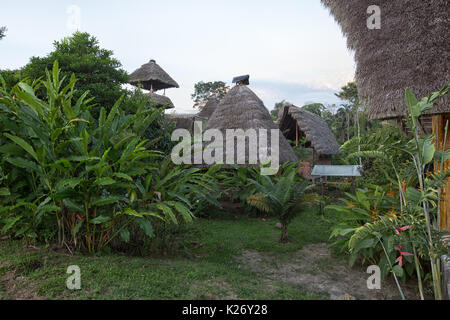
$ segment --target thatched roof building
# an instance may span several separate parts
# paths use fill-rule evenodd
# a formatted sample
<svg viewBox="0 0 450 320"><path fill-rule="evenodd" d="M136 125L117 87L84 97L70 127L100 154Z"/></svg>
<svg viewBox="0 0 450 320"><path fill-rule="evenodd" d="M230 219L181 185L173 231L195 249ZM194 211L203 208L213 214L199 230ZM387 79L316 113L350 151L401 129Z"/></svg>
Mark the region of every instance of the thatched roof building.
<svg viewBox="0 0 450 320"><path fill-rule="evenodd" d="M213 98L209 100L197 115L199 117L208 120L212 115L216 109L220 101L216 99Z"/></svg>
<svg viewBox="0 0 450 320"><path fill-rule="evenodd" d="M280 110L278 120L280 130L284 133L285 137L293 141L298 141L301 137L306 137L314 151L319 156L328 156L335 155L340 153L340 149L339 145L330 129L323 119L316 115L308 111L293 105L285 105Z"/></svg>
<svg viewBox="0 0 450 320"><path fill-rule="evenodd" d="M168 97L161 95L159 95L153 92L149 92L151 93L146 94L150 102L158 108L165 107L166 109L170 109L174 108L174 106L172 102Z"/></svg>
<svg viewBox="0 0 450 320"><path fill-rule="evenodd" d="M422 0L418 1L400 0L380 0L376 1L368 0L321 0L324 5L329 8L334 17L340 25L344 34L347 38L348 45L355 53L355 59L357 64L356 77L360 97L368 103L370 119L387 119L403 117L407 112L404 95L406 88L410 88L420 99L432 92L440 90L444 84L450 82L450 62L449 35L450 25L448 0ZM381 10L381 29L369 29L366 22L371 14L367 13L369 5L378 5ZM450 100L448 96L439 102L438 106L427 112L428 115L450 113Z"/></svg>
<svg viewBox="0 0 450 320"><path fill-rule="evenodd" d="M267 145L267 150L270 155L272 151L271 138L271 129L279 129L273 121L268 110L254 92L245 85L237 85L230 90L221 101L209 119L206 126L206 130L213 129L217 129L221 131L224 137L224 150L226 150L226 129L241 129L245 131L249 129L254 129L258 135L261 129L266 129L268 138ZM281 132L280 131L278 144L279 148L279 163L290 161L294 162L298 160L293 150ZM249 139L246 139L245 154L245 165L249 164ZM236 140L234 143L235 150L234 154L235 156L234 160L237 164ZM260 142L256 147L259 153Z"/></svg>
<svg viewBox="0 0 450 320"><path fill-rule="evenodd" d="M141 66L139 69L130 74L130 84L137 86L142 83L143 88L152 92L155 91L170 88L180 88L176 81L171 78L154 60L150 60L150 62Z"/></svg>
<svg viewBox="0 0 450 320"><path fill-rule="evenodd" d="M177 114L173 113L175 114L165 114L165 118L167 123L175 123L175 128L173 129L185 129L189 131L192 135L194 132L194 126L196 121L202 121L201 117L200 119L196 114Z"/></svg>

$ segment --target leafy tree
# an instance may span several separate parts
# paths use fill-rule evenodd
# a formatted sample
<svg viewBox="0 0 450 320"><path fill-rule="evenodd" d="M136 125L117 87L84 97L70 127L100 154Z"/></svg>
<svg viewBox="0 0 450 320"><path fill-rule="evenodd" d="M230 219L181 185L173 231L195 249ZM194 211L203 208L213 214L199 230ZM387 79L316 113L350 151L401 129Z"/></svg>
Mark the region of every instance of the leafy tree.
<svg viewBox="0 0 450 320"><path fill-rule="evenodd" d="M353 105L358 105L359 103L358 91L357 86L355 82L350 82L341 88L341 91L335 94L338 97L342 100L344 100L348 101Z"/></svg>
<svg viewBox="0 0 450 320"><path fill-rule="evenodd" d="M209 82L205 82L201 81L201 82L196 83L194 87L195 91L191 96L194 102L194 107L199 107L205 104L212 98L219 99L223 98L230 88L225 83L221 81Z"/></svg>
<svg viewBox="0 0 450 320"><path fill-rule="evenodd" d="M70 78L73 73L78 80L76 86L77 91L73 94L75 99L79 98L85 91L89 90L90 95L95 97L93 103L98 105L92 110L94 115L98 114L101 107L110 108L122 95L124 91L121 87L122 84L127 83L128 77L126 72L120 68L121 64L117 59L113 58L113 52L109 50L100 48L98 39L86 33L76 32L71 36L54 42L54 50L45 57L32 57L29 62L23 69L22 76L28 77L32 80L40 78L45 78L45 70L51 70L55 61L58 61L62 72L62 76L65 76L64 84L68 84Z"/></svg>
<svg viewBox="0 0 450 320"><path fill-rule="evenodd" d="M284 105L286 105L291 104L285 100L282 101L277 103L276 102L274 109L271 111L271 115L274 120L276 120L278 117L279 112Z"/></svg>
<svg viewBox="0 0 450 320"><path fill-rule="evenodd" d="M326 109L326 108L323 104L319 103L311 103L313 104L309 104L302 107L303 109L315 114L319 116L322 116L322 114Z"/></svg>
<svg viewBox="0 0 450 320"><path fill-rule="evenodd" d="M0 70L0 74L1 76L4 80L6 84L6 87L11 88L21 80L21 71L19 70Z"/></svg>
<svg viewBox="0 0 450 320"><path fill-rule="evenodd" d="M0 27L0 40L4 38L6 34L7 28L5 27Z"/></svg>

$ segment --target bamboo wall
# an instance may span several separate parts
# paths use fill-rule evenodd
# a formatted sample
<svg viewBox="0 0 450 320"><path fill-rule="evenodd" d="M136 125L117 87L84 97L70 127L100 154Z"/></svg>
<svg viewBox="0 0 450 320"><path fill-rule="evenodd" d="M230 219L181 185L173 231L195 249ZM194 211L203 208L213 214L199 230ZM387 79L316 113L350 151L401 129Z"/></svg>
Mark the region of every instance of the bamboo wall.
<svg viewBox="0 0 450 320"><path fill-rule="evenodd" d="M448 120L450 126L450 114L446 114L442 115L433 116L432 123L433 132L436 136L436 146L438 150L442 150L444 145L445 127ZM441 196L443 200L441 203L441 229L446 229L450 231L450 182L448 179L446 186L443 188ZM448 130L446 145L446 149L450 148L450 127ZM450 160L444 163L444 170L449 170L450 164ZM439 170L440 165L435 162L435 166L436 170Z"/></svg>

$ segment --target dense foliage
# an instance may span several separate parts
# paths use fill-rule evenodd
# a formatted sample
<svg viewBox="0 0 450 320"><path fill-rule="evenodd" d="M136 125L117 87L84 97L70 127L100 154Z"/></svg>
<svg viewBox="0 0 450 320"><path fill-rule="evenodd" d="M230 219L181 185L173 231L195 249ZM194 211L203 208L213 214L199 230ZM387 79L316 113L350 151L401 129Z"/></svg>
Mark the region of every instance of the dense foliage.
<svg viewBox="0 0 450 320"><path fill-rule="evenodd" d="M389 163L378 157L355 157L354 154L359 151L379 151L388 153L396 160L397 168L403 177L409 179L413 177L414 169L411 165L412 161L407 153L403 152L400 148L406 144L409 140L406 135L398 126L386 125L361 138L356 137L352 138L341 146L340 162L344 164L359 165L361 162L363 169L364 184L374 184L383 186L391 182L389 177L395 176L394 168Z"/></svg>
<svg viewBox="0 0 450 320"><path fill-rule="evenodd" d="M364 189L358 190L355 196L347 194L348 199L342 199L344 204L340 206L333 205L327 208L344 213L340 224L334 229L332 236L340 239L337 243L350 253L352 262L359 257L370 262L379 264L385 274L392 273L397 283L400 293L404 296L397 278L415 272L421 297L424 297L423 283L424 273L428 273L436 299L442 299L440 256L446 252L441 239L446 230L440 230L441 190L450 173L446 170L439 170L450 157L450 150L444 145L444 151L436 151L432 135L419 135L418 119L423 112L432 108L436 100L448 93L449 85L419 101L410 90L406 89L406 101L409 108L409 124L414 137L406 141L385 139L383 143L374 145L374 149L356 152L349 156L377 159L390 166L392 170L383 170L390 183L387 187L367 185ZM407 156L411 161L398 161ZM433 172L429 170L434 161L435 167Z"/></svg>
<svg viewBox="0 0 450 320"><path fill-rule="evenodd" d="M87 91L78 98L74 97L76 78L72 76L67 85L55 61L52 73L47 73L46 80L31 83L21 82L10 93L3 79L0 91L1 146L0 181L1 220L2 232L17 237L50 241L56 236L59 244L71 248L80 248L89 252L99 251L118 236L126 242L130 239L129 225L137 224L147 236L153 236L152 219L158 219L167 223L177 223L180 219L188 222L192 220L192 204L188 198L207 192L209 182L195 175L196 169L182 172L186 179L170 180L176 172L170 171L163 175L161 169L165 162L161 162L162 153L147 148L153 144L143 137L146 130L163 111L142 106L133 114L126 114L120 107L122 97L114 105L108 113L103 106L97 119L89 111L93 99L87 99ZM42 85L45 93L45 99L36 97L36 89Z"/></svg>

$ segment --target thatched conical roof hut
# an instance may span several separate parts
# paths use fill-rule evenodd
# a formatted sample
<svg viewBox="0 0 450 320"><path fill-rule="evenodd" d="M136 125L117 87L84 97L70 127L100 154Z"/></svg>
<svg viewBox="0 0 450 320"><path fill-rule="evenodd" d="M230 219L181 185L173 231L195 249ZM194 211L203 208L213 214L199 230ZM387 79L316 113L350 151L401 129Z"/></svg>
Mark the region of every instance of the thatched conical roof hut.
<svg viewBox="0 0 450 320"><path fill-rule="evenodd" d="M347 38L348 47L355 51L355 59L357 64L356 77L360 97L368 103L370 119L389 119L402 117L408 112L404 97L406 88L410 88L419 98L426 96L431 92L440 90L444 84L450 82L450 55L448 34L450 29L449 8L449 0L423 0L419 1L399 0L380 0L376 1L368 0L321 0L324 5L329 8L334 17L340 25L344 34ZM367 21L370 16L367 9L374 4L379 6L381 10L381 28L372 30L367 27ZM448 96L439 102L438 106L428 111L428 115L450 113L450 102Z"/></svg>
<svg viewBox="0 0 450 320"><path fill-rule="evenodd" d="M212 115L220 102L219 100L212 98L211 98L205 105L197 115L199 117L208 120Z"/></svg>
<svg viewBox="0 0 450 320"><path fill-rule="evenodd" d="M340 153L340 149L339 145L330 129L323 119L316 115L308 111L293 105L285 105L280 110L278 120L280 130L284 133L285 137L293 141L298 141L301 137L306 137L314 151L319 156L328 156L335 155Z"/></svg>
<svg viewBox="0 0 450 320"><path fill-rule="evenodd" d="M226 143L225 139L227 130L237 130L241 129L245 131L253 128L258 136L261 129L267 129L267 150L270 155L272 151L271 138L271 130L279 130L262 101L258 98L256 94L245 85L237 85L228 92L220 102L208 121L206 126L206 130L213 129L218 129L224 137L224 141L223 150L226 150ZM279 164L290 161L294 162L298 160L293 150L281 132L280 131L278 140L279 154ZM245 139L245 164L237 162L237 154L236 139L234 142L234 162L243 165L249 165L249 147L255 147L259 153L261 144L260 142L258 146L250 146L250 139ZM258 165L260 163L258 157Z"/></svg>
<svg viewBox="0 0 450 320"><path fill-rule="evenodd" d="M170 88L180 88L176 81L171 78L154 60L150 60L149 63L142 65L141 67L130 74L130 84L137 86L142 83L143 88L152 92L155 91Z"/></svg>
<svg viewBox="0 0 450 320"><path fill-rule="evenodd" d="M172 102L168 97L161 95L159 95L153 92L149 92L151 93L146 94L147 97L152 104L156 106L154 107L160 108L165 107L166 109L170 109L174 108L174 106Z"/></svg>

